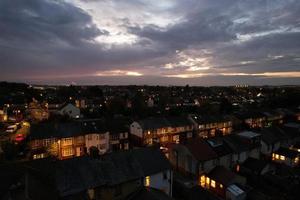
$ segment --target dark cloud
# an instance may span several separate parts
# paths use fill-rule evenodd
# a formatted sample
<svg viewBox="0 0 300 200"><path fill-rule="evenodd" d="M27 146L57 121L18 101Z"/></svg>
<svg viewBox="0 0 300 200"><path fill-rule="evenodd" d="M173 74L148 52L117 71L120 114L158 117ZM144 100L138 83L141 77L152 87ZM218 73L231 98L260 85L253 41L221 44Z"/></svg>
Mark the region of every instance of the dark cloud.
<svg viewBox="0 0 300 200"><path fill-rule="evenodd" d="M169 0L158 2L154 0L110 1L82 0L78 1L62 0L0 0L0 64L1 70L0 79L11 80L41 80L49 81L48 77L59 82L66 79L53 79L58 72L63 75L69 74L80 83L106 81L106 78L91 76L99 71L108 70L122 70L139 71L145 75L144 79L140 77L123 77L121 83L132 83L135 79L150 85L151 81L164 84L182 84L189 80L194 84L202 84L206 81L222 84L245 80L252 83L263 78L252 76L247 77L213 76L189 79L167 78L162 76L168 74L185 74L188 67L183 65L185 57L178 57L178 50L189 58L206 58L204 64L208 63L210 69L202 73L254 73L299 71L300 58L300 1L296 0L213 0L197 0L175 1ZM267 78L264 83L276 83L290 82L285 78ZM177 69L165 69L164 66L169 63L177 63ZM131 42L114 42L130 36L134 38ZM112 79L117 83L117 76ZM80 75L87 81L81 80ZM110 30L118 32L113 34Z"/></svg>

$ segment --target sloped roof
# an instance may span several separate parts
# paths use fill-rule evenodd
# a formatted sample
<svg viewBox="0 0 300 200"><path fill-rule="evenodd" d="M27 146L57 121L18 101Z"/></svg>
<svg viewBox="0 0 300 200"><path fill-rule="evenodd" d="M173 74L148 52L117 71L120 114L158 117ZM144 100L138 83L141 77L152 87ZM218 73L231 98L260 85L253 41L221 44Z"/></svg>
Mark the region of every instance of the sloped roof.
<svg viewBox="0 0 300 200"><path fill-rule="evenodd" d="M233 183L234 180L236 176L236 174L226 169L225 167L221 166L216 166L215 168L211 170L208 174L208 178L209 177L217 182L222 184L226 186L228 186Z"/></svg>
<svg viewBox="0 0 300 200"><path fill-rule="evenodd" d="M215 138L211 138L207 139L207 141L213 150L218 156L222 156L227 155L232 153L232 150L227 143L224 142L222 138L214 137Z"/></svg>
<svg viewBox="0 0 300 200"><path fill-rule="evenodd" d="M212 147L204 140L200 138L193 138L193 139L186 141L188 142L184 145L198 161L204 161L214 159L218 157L217 153L215 153Z"/></svg>
<svg viewBox="0 0 300 200"><path fill-rule="evenodd" d="M161 128L168 127L174 127L187 126L191 126L192 124L192 122L186 117L182 116L178 116L176 117L163 117L149 118L141 120L138 121L138 122L144 130L149 130Z"/></svg>
<svg viewBox="0 0 300 200"><path fill-rule="evenodd" d="M277 127L268 127L270 128L266 128L262 129L261 133L262 139L266 144L273 144L280 141L287 139L287 138L282 130Z"/></svg>
<svg viewBox="0 0 300 200"><path fill-rule="evenodd" d="M64 160L59 160L43 159L29 162L27 166L34 173L47 184L52 184L55 189L59 192L60 196L66 196L79 193L90 188L115 185L129 181L140 179L146 176L163 171L167 169L171 169L171 166L161 151L157 148L150 147L152 148L144 148L127 151L112 153L103 156L99 159L93 159L89 157L80 157Z"/></svg>
<svg viewBox="0 0 300 200"><path fill-rule="evenodd" d="M90 133L99 133L107 131L102 120L92 120L90 121L84 121L62 122L61 123L55 122L45 122L37 124L33 124L30 129L30 136L29 136L31 140L37 139L56 138L64 138L76 136L80 135L84 135Z"/></svg>
<svg viewBox="0 0 300 200"><path fill-rule="evenodd" d="M229 117L220 115L196 115L192 117L198 124L211 123L226 122L231 121Z"/></svg>
<svg viewBox="0 0 300 200"><path fill-rule="evenodd" d="M243 138L236 134L232 134L228 135L223 138L224 140L228 145L234 152L242 152L250 150L257 146L258 145L251 144L242 139Z"/></svg>

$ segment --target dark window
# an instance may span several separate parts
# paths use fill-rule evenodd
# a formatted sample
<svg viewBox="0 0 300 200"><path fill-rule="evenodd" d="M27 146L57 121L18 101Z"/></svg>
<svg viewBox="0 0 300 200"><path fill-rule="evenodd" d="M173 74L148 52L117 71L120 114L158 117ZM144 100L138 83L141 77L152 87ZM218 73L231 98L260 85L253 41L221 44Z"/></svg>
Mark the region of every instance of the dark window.
<svg viewBox="0 0 300 200"><path fill-rule="evenodd" d="M167 171L164 171L163 174L163 179L166 180L167 178Z"/></svg>

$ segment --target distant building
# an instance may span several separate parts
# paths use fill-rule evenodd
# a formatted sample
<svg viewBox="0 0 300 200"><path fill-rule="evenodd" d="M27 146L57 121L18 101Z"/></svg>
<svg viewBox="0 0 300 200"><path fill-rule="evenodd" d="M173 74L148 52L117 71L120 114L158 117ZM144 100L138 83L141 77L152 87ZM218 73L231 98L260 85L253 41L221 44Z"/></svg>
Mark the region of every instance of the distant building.
<svg viewBox="0 0 300 200"><path fill-rule="evenodd" d="M197 134L198 136L203 138L212 137L219 135L227 135L231 133L232 131L232 122L230 118L226 117L219 117L213 116L215 117L209 116L191 115L190 118L194 123L196 127Z"/></svg>
<svg viewBox="0 0 300 200"><path fill-rule="evenodd" d="M4 109L2 110L0 110L0 122L6 122L8 120L8 116L6 110Z"/></svg>
<svg viewBox="0 0 300 200"><path fill-rule="evenodd" d="M130 132L133 139L137 144L142 145L151 145L155 143L163 144L172 143L179 143L184 141L188 138L193 137L193 123L186 117L168 117L164 118L149 118L133 122L130 126Z"/></svg>
<svg viewBox="0 0 300 200"><path fill-rule="evenodd" d="M265 127L266 121L266 117L263 113L254 111L250 112L244 112L235 114L235 117L240 120L241 120L244 125L248 128L255 128L253 129L261 128Z"/></svg>
<svg viewBox="0 0 300 200"><path fill-rule="evenodd" d="M40 103L35 100L34 101L30 103L27 109L27 110L29 114L30 119L34 121L41 121L45 120L49 118L48 106L47 103Z"/></svg>
<svg viewBox="0 0 300 200"><path fill-rule="evenodd" d="M57 110L57 113L61 115L66 115L70 117L71 118L80 118L80 109L72 104L70 103L69 103L61 105Z"/></svg>

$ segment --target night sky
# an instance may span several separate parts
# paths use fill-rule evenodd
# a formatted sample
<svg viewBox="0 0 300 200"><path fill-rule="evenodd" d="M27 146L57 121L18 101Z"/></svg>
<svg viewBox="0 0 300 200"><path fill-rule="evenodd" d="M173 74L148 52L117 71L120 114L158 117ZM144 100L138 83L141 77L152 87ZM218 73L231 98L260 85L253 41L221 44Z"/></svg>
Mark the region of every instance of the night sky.
<svg viewBox="0 0 300 200"><path fill-rule="evenodd" d="M300 84L300 0L294 0L68 0L64 1L58 0L0 0L0 81L14 81L41 84L123 84L178 85L224 85L247 84L254 85L273 84Z"/></svg>

